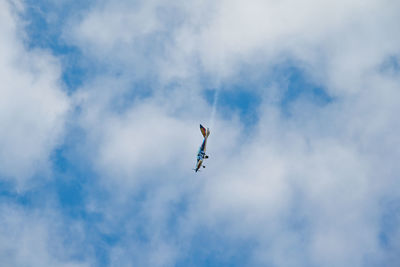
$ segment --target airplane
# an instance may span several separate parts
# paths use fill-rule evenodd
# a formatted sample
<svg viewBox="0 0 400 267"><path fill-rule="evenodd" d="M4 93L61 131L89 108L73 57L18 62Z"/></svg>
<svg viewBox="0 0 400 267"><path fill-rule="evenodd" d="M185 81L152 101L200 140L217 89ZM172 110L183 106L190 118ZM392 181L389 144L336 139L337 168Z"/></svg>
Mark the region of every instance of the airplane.
<svg viewBox="0 0 400 267"><path fill-rule="evenodd" d="M197 161L196 165L195 172L198 172L202 165L203 161L209 157L209 156L205 154L206 148L207 139L210 134L210 131L208 127L207 129L200 124L200 129L202 134L204 138L202 144L199 149L197 156ZM204 168L205 168L204 164L203 167Z"/></svg>

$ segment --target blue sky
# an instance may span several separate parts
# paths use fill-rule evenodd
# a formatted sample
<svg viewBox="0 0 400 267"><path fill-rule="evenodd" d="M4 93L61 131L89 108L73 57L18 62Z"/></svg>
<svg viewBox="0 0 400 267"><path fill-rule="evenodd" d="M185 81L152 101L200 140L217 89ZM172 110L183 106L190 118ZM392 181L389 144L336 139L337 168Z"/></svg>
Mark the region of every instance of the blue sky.
<svg viewBox="0 0 400 267"><path fill-rule="evenodd" d="M395 266L400 262L399 190L397 158L400 154L398 113L400 96L398 71L400 39L397 35L399 5L395 3L330 1L324 6L313 0L297 3L282 1L278 3L254 1L198 1L166 3L162 1L58 1L5 1L0 2L0 76L4 82L0 115L1 132L0 175L0 257L7 266ZM206 168L198 174L192 171L201 137L199 123L211 127Z"/></svg>

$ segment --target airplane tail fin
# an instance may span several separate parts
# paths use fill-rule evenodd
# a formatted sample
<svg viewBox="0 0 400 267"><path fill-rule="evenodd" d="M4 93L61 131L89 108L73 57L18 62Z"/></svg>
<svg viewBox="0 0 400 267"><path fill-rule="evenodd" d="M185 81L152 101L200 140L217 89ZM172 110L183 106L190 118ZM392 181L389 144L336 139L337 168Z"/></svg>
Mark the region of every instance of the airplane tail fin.
<svg viewBox="0 0 400 267"><path fill-rule="evenodd" d="M210 131L208 127L207 129L200 124L200 129L203 136L204 137L208 137L210 135Z"/></svg>
<svg viewBox="0 0 400 267"><path fill-rule="evenodd" d="M200 123L200 129L203 136L204 137L206 137L207 131L205 128L206 127L203 127Z"/></svg>

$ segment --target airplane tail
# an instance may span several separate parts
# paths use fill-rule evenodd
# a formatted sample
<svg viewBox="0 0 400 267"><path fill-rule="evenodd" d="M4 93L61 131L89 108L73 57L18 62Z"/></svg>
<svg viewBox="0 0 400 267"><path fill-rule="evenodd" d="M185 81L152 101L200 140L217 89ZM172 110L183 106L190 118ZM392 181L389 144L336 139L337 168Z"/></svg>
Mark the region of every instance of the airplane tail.
<svg viewBox="0 0 400 267"><path fill-rule="evenodd" d="M206 138L207 137L210 135L210 131L208 127L207 129L200 124L200 129L203 136L204 137Z"/></svg>

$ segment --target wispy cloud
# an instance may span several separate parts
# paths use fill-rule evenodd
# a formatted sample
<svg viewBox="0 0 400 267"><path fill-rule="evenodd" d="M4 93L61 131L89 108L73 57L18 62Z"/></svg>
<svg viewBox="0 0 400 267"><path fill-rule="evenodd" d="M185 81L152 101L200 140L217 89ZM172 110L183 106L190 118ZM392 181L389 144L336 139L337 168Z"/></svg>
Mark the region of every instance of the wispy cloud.
<svg viewBox="0 0 400 267"><path fill-rule="evenodd" d="M18 20L18 10L7 1L1 1L1 23L0 34L2 38L0 51L1 55L0 59L2 87L0 100L1 110L0 122L2 130L0 134L1 145L0 160L0 172L3 177L23 183L38 172L50 172L48 159L51 152L57 144L62 133L63 123L69 104L69 100L61 89L60 80L61 71L58 61L47 52L40 50L28 50L24 45L23 23Z"/></svg>

